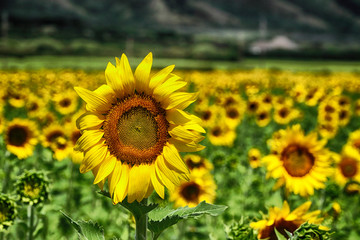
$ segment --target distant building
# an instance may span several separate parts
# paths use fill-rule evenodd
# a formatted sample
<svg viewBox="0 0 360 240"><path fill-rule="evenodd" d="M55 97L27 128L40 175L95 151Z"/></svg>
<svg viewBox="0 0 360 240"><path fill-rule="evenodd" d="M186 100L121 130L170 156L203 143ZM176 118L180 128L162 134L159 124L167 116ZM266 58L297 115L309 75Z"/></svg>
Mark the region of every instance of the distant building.
<svg viewBox="0 0 360 240"><path fill-rule="evenodd" d="M253 43L251 45L249 49L252 54L259 55L265 53L269 51L278 50L288 50L293 51L298 50L299 47L298 44L288 38L288 37L280 35L281 36L277 36L272 39L267 41L265 40L260 40Z"/></svg>

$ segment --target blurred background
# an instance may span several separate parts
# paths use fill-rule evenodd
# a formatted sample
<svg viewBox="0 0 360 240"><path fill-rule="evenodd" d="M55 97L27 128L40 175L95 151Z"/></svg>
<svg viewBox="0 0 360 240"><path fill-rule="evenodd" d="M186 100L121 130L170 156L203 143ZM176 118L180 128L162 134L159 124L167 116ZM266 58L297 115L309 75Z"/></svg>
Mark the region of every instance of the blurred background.
<svg viewBox="0 0 360 240"><path fill-rule="evenodd" d="M109 0L98 1L86 0L2 0L0 4L1 14L1 29L0 52L2 67L12 63L11 59L5 62L5 58L50 55L111 57L119 56L124 52L131 57L143 57L151 50L156 58L170 58L241 62L245 60L267 59L306 60L360 60L360 0L230 0L226 1L216 0L201 0L197 1L181 0L125 0L121 1ZM191 67L193 62L180 63L180 67Z"/></svg>

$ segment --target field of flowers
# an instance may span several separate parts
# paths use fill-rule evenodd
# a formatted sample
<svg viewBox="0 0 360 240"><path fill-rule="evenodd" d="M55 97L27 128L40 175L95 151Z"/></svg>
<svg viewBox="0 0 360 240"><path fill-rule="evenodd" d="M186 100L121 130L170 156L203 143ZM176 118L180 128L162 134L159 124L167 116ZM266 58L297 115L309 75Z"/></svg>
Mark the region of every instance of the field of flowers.
<svg viewBox="0 0 360 240"><path fill-rule="evenodd" d="M189 216L163 232L158 239L249 239L266 238L275 239L288 238L287 232L293 233L291 239L360 239L360 209L360 73L326 72L293 72L260 69L256 70L218 71L175 71L187 84L168 85L164 87L193 93L182 106L187 110L179 115L167 114L170 136L164 135L177 148L190 171L189 176L169 167L169 184L163 175L149 183L149 187L131 195L131 175L129 179L128 200L137 202L148 196L148 202L167 208L195 207L201 202L227 206L223 212L193 218ZM98 87L106 83L109 78L103 71L57 70L1 70L0 75L0 188L0 239L77 239L77 235L68 218L77 220L78 227L85 223L102 232L103 227L105 239L133 239L136 225L134 217L123 207L112 203L122 202L127 193L115 187L116 174L92 162L81 163L84 158L83 149L97 144L85 141L86 135L97 123L94 117L92 124L77 119L96 104L82 100L88 92L74 87L106 92ZM129 130L132 126L117 123L117 132L124 135L128 142L137 146L151 144L151 135L139 138L135 132L147 127L147 120L142 122L143 110L134 110L123 119L127 124L140 123L132 134ZM108 120L98 131L104 131L107 144L112 146L107 137L112 134L108 129L112 122ZM100 188L111 193L112 200L99 194ZM152 80L159 76L158 70L151 69ZM110 152L115 155L129 156L122 152L117 152L111 147ZM108 165L117 164L109 157L104 160ZM101 141L103 135L97 135L94 129L93 138ZM148 101L140 93L135 101ZM134 173L140 179L143 173L140 169ZM141 158L129 158L128 162L137 161ZM117 109L108 114L118 115ZM108 113L98 114L99 119ZM164 137L161 132L155 139ZM104 239L100 236L88 239ZM171 118L177 126L173 127ZM187 128L183 132L179 127ZM85 226L80 232L86 232ZM104 185L106 178L109 183Z"/></svg>

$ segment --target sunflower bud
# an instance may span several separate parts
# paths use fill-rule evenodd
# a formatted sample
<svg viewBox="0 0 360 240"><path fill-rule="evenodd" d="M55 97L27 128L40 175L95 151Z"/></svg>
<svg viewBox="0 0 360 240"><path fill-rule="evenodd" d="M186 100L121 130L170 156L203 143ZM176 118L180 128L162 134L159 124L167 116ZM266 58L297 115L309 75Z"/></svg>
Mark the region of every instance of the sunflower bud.
<svg viewBox="0 0 360 240"><path fill-rule="evenodd" d="M46 176L43 172L31 170L32 171L26 171L18 180L16 184L16 191L20 198L21 202L32 205L37 205L46 201L49 199L49 182Z"/></svg>
<svg viewBox="0 0 360 240"><path fill-rule="evenodd" d="M318 225L312 224L305 222L307 223L302 224L290 237L289 240L326 240L330 239L331 234L329 230L326 230L322 227Z"/></svg>
<svg viewBox="0 0 360 240"><path fill-rule="evenodd" d="M254 240L256 239L256 235L254 234L253 230L249 225L244 223L243 219L242 218L239 222L235 222L230 225L231 226L226 226L227 239L236 240Z"/></svg>
<svg viewBox="0 0 360 240"><path fill-rule="evenodd" d="M17 213L16 208L16 204L14 200L10 199L7 195L3 194L0 194L0 232L8 229L13 223L16 217Z"/></svg>

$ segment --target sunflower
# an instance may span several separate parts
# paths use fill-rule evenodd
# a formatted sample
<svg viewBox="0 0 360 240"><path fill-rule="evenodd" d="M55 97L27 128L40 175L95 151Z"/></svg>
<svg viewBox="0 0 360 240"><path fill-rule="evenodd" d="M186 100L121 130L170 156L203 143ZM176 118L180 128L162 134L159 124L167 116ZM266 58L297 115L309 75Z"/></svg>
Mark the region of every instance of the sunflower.
<svg viewBox="0 0 360 240"><path fill-rule="evenodd" d="M33 94L30 94L25 104L25 109L26 107L28 117L33 118L37 117L38 118L44 117L47 111L45 108L46 104L42 99Z"/></svg>
<svg viewBox="0 0 360 240"><path fill-rule="evenodd" d="M355 149L356 149L359 154L360 154L360 129L359 129L355 131L351 133L350 133L347 143L347 145L349 145Z"/></svg>
<svg viewBox="0 0 360 240"><path fill-rule="evenodd" d="M69 141L64 137L60 137L62 136L58 137L50 144L51 151L52 149L53 153L54 151L53 158L59 161L61 161L63 160L70 155L73 150L73 146L70 141Z"/></svg>
<svg viewBox="0 0 360 240"><path fill-rule="evenodd" d="M260 98L256 96L253 96L248 99L247 104L246 110L248 114L253 114L257 112L261 104L261 100Z"/></svg>
<svg viewBox="0 0 360 240"><path fill-rule="evenodd" d="M350 108L341 108L338 113L339 115L338 120L339 118L339 126L345 126L349 123L351 116L352 112L351 112Z"/></svg>
<svg viewBox="0 0 360 240"><path fill-rule="evenodd" d="M229 147L233 146L233 144L236 138L236 134L235 130L231 128L223 121L221 121L216 125L211 128L208 133L208 137L211 143L212 144L216 146L229 146Z"/></svg>
<svg viewBox="0 0 360 240"><path fill-rule="evenodd" d="M296 84L295 87L292 88L290 92L290 96L292 96L295 101L300 102L304 102L304 99L305 101L307 91L305 86L303 85L305 84Z"/></svg>
<svg viewBox="0 0 360 240"><path fill-rule="evenodd" d="M251 148L248 152L248 159L249 163L252 168L259 168L257 167L261 166L261 153L259 149L255 148Z"/></svg>
<svg viewBox="0 0 360 240"><path fill-rule="evenodd" d="M12 153L16 155L19 159L23 159L28 157L32 155L36 144L38 143L37 136L38 132L37 131L37 127L35 123L29 120L23 119L15 118L7 124L5 131L5 139L7 150Z"/></svg>
<svg viewBox="0 0 360 240"><path fill-rule="evenodd" d="M243 117L244 109L245 108L241 105L237 105L239 106L232 105L234 106L229 106L225 108L225 120L230 128L236 128L240 123Z"/></svg>
<svg viewBox="0 0 360 240"><path fill-rule="evenodd" d="M43 146L45 147L49 147L56 142L58 137L66 138L66 129L62 126L56 123L54 123L44 128L42 132L41 141Z"/></svg>
<svg viewBox="0 0 360 240"><path fill-rule="evenodd" d="M360 154L354 148L349 145L345 145L341 154L335 161L336 165L336 169L334 174L334 178L337 183L342 186L343 186L348 182L354 180L352 181L360 182Z"/></svg>
<svg viewBox="0 0 360 240"><path fill-rule="evenodd" d="M209 107L205 108L200 111L197 111L198 114L201 120L201 126L206 127L213 127L219 120L219 118L225 114L223 108L217 105L212 105Z"/></svg>
<svg viewBox="0 0 360 240"><path fill-rule="evenodd" d="M319 224L324 220L318 217L321 212L318 210L307 213L311 205L311 201L306 202L291 212L290 213L290 208L288 203L285 200L281 209L277 207L273 207L269 209L269 216L262 220L255 222L250 223L250 227L258 231L258 239L278 240L275 231L275 229L280 233L285 236L287 236L285 230L292 233L304 223L306 222L314 224ZM328 229L325 227L320 225L320 229Z"/></svg>
<svg viewBox="0 0 360 240"><path fill-rule="evenodd" d="M75 112L77 108L78 104L78 98L75 92L73 91L64 91L66 92L55 94L55 95L53 99L54 103L55 110L60 113L60 114L65 115Z"/></svg>
<svg viewBox="0 0 360 240"><path fill-rule="evenodd" d="M354 113L356 116L360 116L360 99L359 99L355 101L354 112Z"/></svg>
<svg viewBox="0 0 360 240"><path fill-rule="evenodd" d="M324 148L327 140L317 140L317 133L311 133L305 136L299 125L298 124L284 130L278 131L274 138L268 142L271 148L272 154L265 156L261 161L266 165L268 172L267 177L278 179L276 186L280 186L284 185L288 191L304 196L313 195L314 189L325 188L324 182L331 173L330 160L330 154L328 150Z"/></svg>
<svg viewBox="0 0 360 240"><path fill-rule="evenodd" d="M256 123L259 127L263 127L267 126L270 122L271 121L270 110L272 109L265 108L261 108L256 111L255 118Z"/></svg>
<svg viewBox="0 0 360 240"><path fill-rule="evenodd" d="M197 206L200 202L205 201L208 203L213 203L215 199L216 193L216 185L211 174L207 170L203 169L192 169L190 176L190 180L187 182L183 182L178 186L170 194L170 201L174 202L175 207L185 207L183 206L193 207Z"/></svg>
<svg viewBox="0 0 360 240"><path fill-rule="evenodd" d="M301 116L301 112L297 109L283 105L283 106L274 110L274 115L273 117L275 122L279 124L287 124L291 121Z"/></svg>
<svg viewBox="0 0 360 240"><path fill-rule="evenodd" d="M213 165L206 159L198 155L192 154L188 154L184 156L184 160L186 164L190 170L199 168L203 168L209 171L213 169Z"/></svg>
<svg viewBox="0 0 360 240"><path fill-rule="evenodd" d="M330 139L335 137L337 133L339 128L338 125L330 122L326 123L320 123L317 128L317 130L321 137L325 138L326 139Z"/></svg>
<svg viewBox="0 0 360 240"><path fill-rule="evenodd" d="M155 190L161 198L164 198L164 186L172 190L183 180L189 180L189 171L186 165L179 155L179 151L195 152L204 148L197 143L205 137L200 135L206 131L199 125L200 119L184 111L186 107L196 100L197 94L176 91L185 86L186 82L182 80L176 75L171 73L175 65L168 66L150 77L152 62L152 55L150 52L139 65L133 74L127 58L124 53L120 60L116 57L116 67L109 63L105 71L107 85L103 85L94 91L76 87L75 90L86 103L87 112L77 120L77 125L82 134L74 148L84 153L84 158L80 167L80 172L85 173L92 170L95 177L94 183L102 187L107 178L109 189L114 205L127 197L128 202L139 201L147 197Z"/></svg>
<svg viewBox="0 0 360 240"><path fill-rule="evenodd" d="M27 90L23 88L21 92L16 89L10 89L7 96L9 104L13 107L18 108L24 107L25 105L28 94L28 90Z"/></svg>
<svg viewBox="0 0 360 240"><path fill-rule="evenodd" d="M308 89L307 93L305 97L305 104L309 106L314 106L318 104L320 100L324 95L324 89L320 87L313 87L309 89Z"/></svg>

